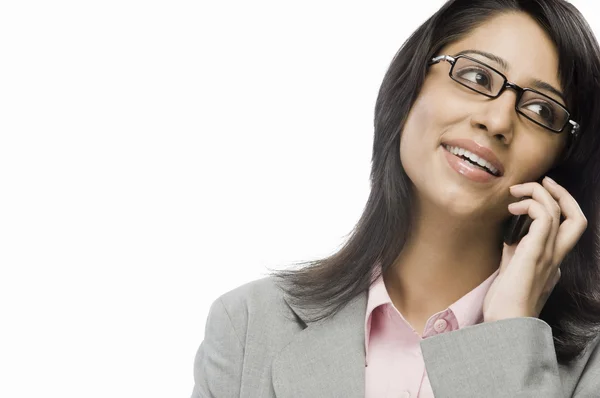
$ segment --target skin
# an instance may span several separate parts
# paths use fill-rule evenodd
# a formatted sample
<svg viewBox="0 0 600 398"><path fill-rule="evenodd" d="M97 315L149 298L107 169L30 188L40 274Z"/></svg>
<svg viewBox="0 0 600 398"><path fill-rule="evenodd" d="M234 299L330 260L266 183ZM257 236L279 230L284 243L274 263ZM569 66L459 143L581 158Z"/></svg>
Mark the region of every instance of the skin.
<svg viewBox="0 0 600 398"><path fill-rule="evenodd" d="M536 316L558 279L558 264L580 237L588 223L577 204L564 188L545 182L541 185L536 182L555 164L566 144L567 134L553 134L515 112L516 91L506 89L499 98L491 100L461 86L448 77L451 64L442 62L430 67L422 89L408 116L400 142L400 155L403 166L412 183L417 200L411 237L394 265L384 275L386 287L395 306L420 334L430 316L445 309L479 285L500 267L501 272L486 298L484 316L486 321L522 316ZM509 13L493 17L460 40L441 50L438 54L451 55L470 49L485 51L507 60L509 70L480 55L471 55L504 73L509 80L523 87L531 87L534 79L543 80L562 92L558 72L558 53L552 41L533 19L523 13ZM504 175L489 184L476 183L457 173L449 167L443 155L442 139L466 138L492 149L504 166ZM518 245L502 246L502 222L512 214L528 214L535 219L529 233ZM561 211L568 221L561 242L557 243ZM509 210L509 205L525 195L534 197ZM548 91L539 90L561 102L561 98ZM511 193L510 186L528 183Z"/></svg>

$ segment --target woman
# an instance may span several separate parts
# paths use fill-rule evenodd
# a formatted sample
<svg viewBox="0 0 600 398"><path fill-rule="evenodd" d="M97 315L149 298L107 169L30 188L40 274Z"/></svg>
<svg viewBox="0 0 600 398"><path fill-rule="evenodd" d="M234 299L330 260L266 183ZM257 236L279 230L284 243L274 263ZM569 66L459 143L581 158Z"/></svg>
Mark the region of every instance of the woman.
<svg viewBox="0 0 600 398"><path fill-rule="evenodd" d="M371 193L364 214L346 244L336 254L292 270L274 271L272 276L242 286L215 300L208 315L205 337L196 356L194 397L593 397L600 396L600 274L598 221L600 194L600 51L592 32L577 9L562 0L450 0L406 41L392 62L382 84L376 104ZM509 229L518 215L534 220L522 239Z"/></svg>

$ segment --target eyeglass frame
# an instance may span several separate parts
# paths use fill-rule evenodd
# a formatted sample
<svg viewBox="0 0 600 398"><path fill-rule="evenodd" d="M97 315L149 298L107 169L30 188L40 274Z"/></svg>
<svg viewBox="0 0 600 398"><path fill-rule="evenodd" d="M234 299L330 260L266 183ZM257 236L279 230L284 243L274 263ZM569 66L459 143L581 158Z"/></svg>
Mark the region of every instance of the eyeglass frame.
<svg viewBox="0 0 600 398"><path fill-rule="evenodd" d="M510 82L504 74L492 67L481 61L466 55L460 55L455 57L447 55L441 55L431 59L428 63L428 66L436 64L442 61L446 61L451 64L449 76L452 80L473 91L492 99L498 98L508 87L515 90L517 94L517 98L515 104L515 111L538 125L547 129L554 133L559 134L570 124L572 128L570 132L576 138L578 137L580 129L580 125L576 122L570 119L571 115L567 108L552 98L536 90L529 88L523 88L512 82ZM494 96L482 92L459 81L452 76L452 72L456 62L459 58L465 58L483 65L496 73L504 79L504 82L498 93ZM567 120L560 130L556 130L542 124L518 109L519 101L521 100L522 96L525 91L530 91L549 99L555 103L567 113Z"/></svg>

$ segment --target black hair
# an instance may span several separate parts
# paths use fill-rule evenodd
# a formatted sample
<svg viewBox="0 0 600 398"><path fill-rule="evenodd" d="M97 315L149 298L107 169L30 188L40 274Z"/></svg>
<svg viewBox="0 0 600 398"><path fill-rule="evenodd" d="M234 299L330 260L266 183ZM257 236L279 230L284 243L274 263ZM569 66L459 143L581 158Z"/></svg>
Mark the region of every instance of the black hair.
<svg viewBox="0 0 600 398"><path fill-rule="evenodd" d="M600 49L590 27L576 8L564 0L450 0L414 32L396 53L385 75L378 94L375 110L370 194L361 217L341 248L326 258L296 263L297 269L270 270L290 301L302 308L321 309L313 320L319 320L334 314L352 299L369 288L376 265L381 265L381 273L393 265L401 251L411 230L412 184L400 161L400 136L408 114L422 87L427 71L427 62L444 47L460 39L485 21L502 13L525 12L544 29L556 46L559 56L559 75L571 118L581 125L579 137L568 142L568 156L548 174L569 191L579 204L588 222L588 227L574 248L561 263L561 276L539 317L551 326L558 361L565 364L576 358L600 331L600 111Z"/></svg>

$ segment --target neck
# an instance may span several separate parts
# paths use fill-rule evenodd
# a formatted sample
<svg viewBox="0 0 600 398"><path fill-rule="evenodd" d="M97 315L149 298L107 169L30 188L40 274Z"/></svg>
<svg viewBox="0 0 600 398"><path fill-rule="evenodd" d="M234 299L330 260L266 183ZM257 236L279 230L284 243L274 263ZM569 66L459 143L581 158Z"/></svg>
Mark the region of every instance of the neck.
<svg viewBox="0 0 600 398"><path fill-rule="evenodd" d="M446 308L479 285L498 269L502 253L501 225L491 227L489 222L482 224L479 216L476 220L450 216L432 210L415 217L410 237L394 264L386 271L384 278L388 292L393 303L403 315L426 318Z"/></svg>

